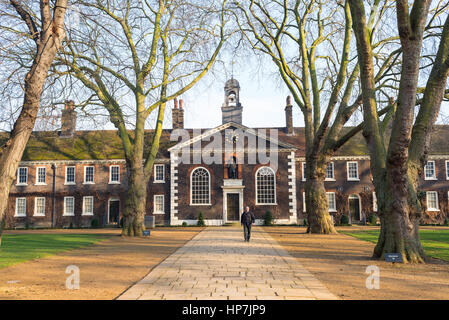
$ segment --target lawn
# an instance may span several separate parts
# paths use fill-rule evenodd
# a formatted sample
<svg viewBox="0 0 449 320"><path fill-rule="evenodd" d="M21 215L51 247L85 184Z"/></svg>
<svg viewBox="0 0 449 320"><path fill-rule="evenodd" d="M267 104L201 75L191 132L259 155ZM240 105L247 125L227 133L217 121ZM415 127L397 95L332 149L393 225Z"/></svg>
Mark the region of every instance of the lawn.
<svg viewBox="0 0 449 320"><path fill-rule="evenodd" d="M449 229L442 229L440 230L436 229L428 230L430 229L419 230L421 242L425 251L427 255L432 257L444 260L449 261ZM378 238L379 234L379 230L363 230L365 231L343 232L346 234L357 238L363 240L368 241L373 243L377 243Z"/></svg>
<svg viewBox="0 0 449 320"><path fill-rule="evenodd" d="M84 247L105 239L105 237L103 236L84 234L4 234L2 238L2 245L0 248L0 268L2 268L20 263L26 261L52 255L69 250Z"/></svg>

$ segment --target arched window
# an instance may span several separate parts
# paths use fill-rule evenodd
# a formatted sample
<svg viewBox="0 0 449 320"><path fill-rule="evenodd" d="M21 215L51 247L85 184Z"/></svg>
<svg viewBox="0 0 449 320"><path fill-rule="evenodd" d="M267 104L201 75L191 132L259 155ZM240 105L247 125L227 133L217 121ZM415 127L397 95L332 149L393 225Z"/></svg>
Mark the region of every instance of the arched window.
<svg viewBox="0 0 449 320"><path fill-rule="evenodd" d="M275 174L273 170L269 167L261 167L256 173L256 204L276 204L276 191Z"/></svg>
<svg viewBox="0 0 449 320"><path fill-rule="evenodd" d="M192 171L191 178L191 204L199 204L197 205L206 204L210 204L210 175L208 170L204 168L200 167Z"/></svg>

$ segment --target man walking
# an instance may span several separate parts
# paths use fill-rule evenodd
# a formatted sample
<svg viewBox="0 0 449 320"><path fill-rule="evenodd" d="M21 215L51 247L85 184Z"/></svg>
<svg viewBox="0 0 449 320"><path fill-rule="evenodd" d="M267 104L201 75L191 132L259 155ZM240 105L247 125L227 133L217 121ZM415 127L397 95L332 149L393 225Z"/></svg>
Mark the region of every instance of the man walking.
<svg viewBox="0 0 449 320"><path fill-rule="evenodd" d="M250 241L251 231L251 227L254 222L255 222L255 218L254 214L250 211L248 206L246 206L244 211L241 216L241 224L243 225L244 229L244 236L245 242L249 242Z"/></svg>

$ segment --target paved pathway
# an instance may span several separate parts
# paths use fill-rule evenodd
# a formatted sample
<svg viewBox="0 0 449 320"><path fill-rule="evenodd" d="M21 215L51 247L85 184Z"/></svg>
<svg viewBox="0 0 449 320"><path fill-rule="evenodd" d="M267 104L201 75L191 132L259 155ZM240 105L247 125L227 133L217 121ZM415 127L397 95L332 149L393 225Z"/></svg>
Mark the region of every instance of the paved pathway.
<svg viewBox="0 0 449 320"><path fill-rule="evenodd" d="M127 300L132 299L202 300L207 299L227 300L246 299L337 299L334 295L271 237L259 227L254 227L251 242L247 243L243 241L243 233L240 227L210 227L201 232L190 241L171 255L155 268L143 279L125 292L118 298Z"/></svg>

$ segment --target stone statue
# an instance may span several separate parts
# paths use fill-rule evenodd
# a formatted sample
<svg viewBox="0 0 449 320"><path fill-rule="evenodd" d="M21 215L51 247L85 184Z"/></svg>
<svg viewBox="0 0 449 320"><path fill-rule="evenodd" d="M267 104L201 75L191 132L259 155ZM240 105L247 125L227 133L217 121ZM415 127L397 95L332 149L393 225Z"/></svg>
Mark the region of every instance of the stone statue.
<svg viewBox="0 0 449 320"><path fill-rule="evenodd" d="M233 157L231 161L228 165L228 178L231 179L237 179L238 177L238 171L235 157Z"/></svg>

